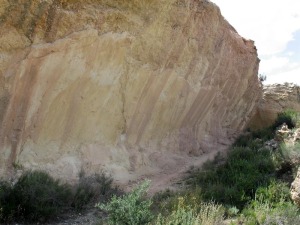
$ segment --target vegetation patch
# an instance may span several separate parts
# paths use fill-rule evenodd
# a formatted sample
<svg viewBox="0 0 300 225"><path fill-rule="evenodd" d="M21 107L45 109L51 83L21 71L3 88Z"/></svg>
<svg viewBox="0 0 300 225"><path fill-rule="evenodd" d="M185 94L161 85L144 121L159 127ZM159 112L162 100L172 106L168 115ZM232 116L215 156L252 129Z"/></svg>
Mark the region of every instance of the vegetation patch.
<svg viewBox="0 0 300 225"><path fill-rule="evenodd" d="M50 175L43 171L26 171L14 185L5 181L0 181L0 221L8 223L9 222L44 222L58 215L68 211L80 210L96 202L105 202L110 199L112 195L120 193L119 189L112 186L112 179L103 173L94 175L89 177L82 176L78 182L79 183L73 186L61 183L60 181L53 178Z"/></svg>
<svg viewBox="0 0 300 225"><path fill-rule="evenodd" d="M223 216L229 220L231 225L240 224L252 225L265 224L289 224L293 225L300 224L300 216L298 208L294 205L290 198L290 185L294 178L295 174L295 170L299 165L299 157L300 151L299 144L289 145L283 143L275 149L266 146L265 143L275 138L278 127L284 123L291 129L299 127L299 114L290 110L280 114L274 125L259 131L248 132L237 140L233 145L225 159L219 154L215 159L204 164L202 168L192 170L186 180L186 186L184 191L175 193L169 191L157 194L154 198L155 206L155 211L160 212L158 221L162 221L167 225L169 221L182 221L178 224L205 224L197 221L198 215L194 205L212 204L216 207L221 206L225 209ZM176 200L184 198L184 208L182 203L178 204ZM210 222L206 224L222 224L219 222ZM170 222L170 224L176 224L175 222ZM211 211L211 216L215 214Z"/></svg>
<svg viewBox="0 0 300 225"><path fill-rule="evenodd" d="M175 205L174 209L169 215L163 216L160 213L157 218L152 224L159 225L180 225L184 224L188 225L204 225L217 224L221 224L224 218L224 210L222 206L211 202L202 202L199 204L194 204L190 200L192 199L183 197L179 197Z"/></svg>
<svg viewBox="0 0 300 225"><path fill-rule="evenodd" d="M227 224L236 225L284 224L291 225L300 224L300 217L299 210L290 199L290 185L294 178L296 169L300 164L300 152L299 143L290 144L283 142L279 145L275 140L278 133L276 126L284 123L291 129L299 127L299 117L297 113L289 111L280 114L274 125L260 131L248 132L242 136L234 143L226 157L219 155L213 160L204 164L202 168L190 170L183 189L176 192L168 190L158 193L151 198L146 194L151 182L147 181L134 188L131 192L125 194L112 185L113 181L111 177L107 176L103 173L87 176L82 173L78 183L72 186L63 183L50 177L47 173L40 171L29 171L23 174L17 182L13 184L4 181L0 181L0 220L5 223L18 222L43 222L54 217L63 211L78 211L95 205L100 210L106 213L107 217L103 219L103 222L114 225L221 225L227 219ZM269 142L276 143L276 148L270 147Z"/></svg>
<svg viewBox="0 0 300 225"><path fill-rule="evenodd" d="M144 199L146 193L149 187L150 181L146 181L137 187L131 192L122 196L118 197L117 196L113 196L110 202L106 204L97 204L96 206L101 209L106 211L109 215L108 219L108 223L114 225L133 225L148 224L152 220L153 216L152 212L150 211L150 207L153 202L149 199Z"/></svg>

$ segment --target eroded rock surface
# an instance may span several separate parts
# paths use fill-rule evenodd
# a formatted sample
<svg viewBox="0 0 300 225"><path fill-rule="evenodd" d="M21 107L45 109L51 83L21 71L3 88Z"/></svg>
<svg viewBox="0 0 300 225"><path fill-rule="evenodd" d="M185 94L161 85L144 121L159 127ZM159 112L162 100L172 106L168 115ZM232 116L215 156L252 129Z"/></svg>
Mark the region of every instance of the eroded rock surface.
<svg viewBox="0 0 300 225"><path fill-rule="evenodd" d="M270 126L274 123L276 119L278 114L286 110L291 109L296 111L300 111L300 89L297 85L290 83L283 84L277 84L267 85L263 87L263 97L257 109L257 111L250 123L250 126L255 129L258 129Z"/></svg>
<svg viewBox="0 0 300 225"><path fill-rule="evenodd" d="M296 177L291 186L291 197L294 202L298 205L299 208L300 206L300 169L299 167Z"/></svg>
<svg viewBox="0 0 300 225"><path fill-rule="evenodd" d="M71 0L0 0L0 172L2 176L9 174L15 164L24 168L45 169L53 175L70 180L75 179L80 171L95 172L103 169L113 174L120 183L138 179L146 175L177 173L218 150L224 150L246 126L261 96L261 89L257 78L258 60L254 42L241 38L222 16L217 6L205 0L127 0Z"/></svg>

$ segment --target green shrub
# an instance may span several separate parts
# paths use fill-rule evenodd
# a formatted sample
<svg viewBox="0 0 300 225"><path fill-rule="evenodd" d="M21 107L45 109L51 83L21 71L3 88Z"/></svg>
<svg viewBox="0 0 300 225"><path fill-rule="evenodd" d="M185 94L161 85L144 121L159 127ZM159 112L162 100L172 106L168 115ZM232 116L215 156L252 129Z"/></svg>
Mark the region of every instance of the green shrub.
<svg viewBox="0 0 300 225"><path fill-rule="evenodd" d="M235 141L233 145L233 146L242 147L246 147L248 144L250 138L252 138L251 134L243 134L239 136Z"/></svg>
<svg viewBox="0 0 300 225"><path fill-rule="evenodd" d="M278 127L284 123L286 123L289 129L291 129L297 126L299 122L299 113L293 110L290 110L290 109L278 114L278 116L276 120L272 126L273 131L274 130Z"/></svg>
<svg viewBox="0 0 300 225"><path fill-rule="evenodd" d="M256 204L254 203L258 201L261 202L266 202L268 203L270 207L274 207L278 206L287 202L291 202L290 197L290 191L287 183L285 183L278 181L272 180L268 186L266 187L259 187L256 191L255 196L255 200L253 200L251 204Z"/></svg>
<svg viewBox="0 0 300 225"><path fill-rule="evenodd" d="M6 221L15 220L38 221L44 221L56 215L68 207L71 199L71 188L67 185L60 184L59 181L55 180L46 173L41 171L28 171L22 175L15 185L11 186L4 182L0 185L5 188L5 193L1 197L1 203L3 207L3 219Z"/></svg>
<svg viewBox="0 0 300 225"><path fill-rule="evenodd" d="M228 154L227 162L217 167L210 167L206 166L209 170L199 170L192 173L187 181L187 183L193 186L199 186L203 192L203 199L210 200L212 199L220 203L227 205L236 206L241 209L242 209L249 200L254 197L255 192L258 187L267 185L274 176L275 169L272 159L270 151L262 148L258 148L251 149L247 147L234 147Z"/></svg>
<svg viewBox="0 0 300 225"><path fill-rule="evenodd" d="M259 129L261 130L256 130L251 132L251 139L258 139L256 138L263 140L261 141L266 141L271 139L274 138L274 134L275 134L272 128L270 127L266 127L268 128Z"/></svg>
<svg viewBox="0 0 300 225"><path fill-rule="evenodd" d="M241 215L239 219L240 223L238 224L253 225L259 224L270 225L275 225L279 224L288 225L296 225L300 224L300 219L298 210L296 206L291 203L287 203L284 205L279 206L275 208L270 207L270 205L266 202L260 202L256 204L254 208L246 208Z"/></svg>
<svg viewBox="0 0 300 225"><path fill-rule="evenodd" d="M170 214L166 216L162 216L162 213L158 216L154 223L156 225L207 225L220 224L223 220L224 211L221 206L210 202L207 203L201 202L197 204L193 204L193 200L189 198L183 197L179 197L175 208Z"/></svg>
<svg viewBox="0 0 300 225"><path fill-rule="evenodd" d="M17 222L21 221L30 222L43 222L56 216L67 210L80 210L97 202L105 202L111 198L113 194L121 194L120 190L116 187L112 187L112 178L103 173L97 174L87 177L83 176L76 185L72 186L66 184L62 184L57 180L54 179L45 172L41 171L29 171L24 173L14 185L4 181L0 181L0 216L0 221L9 222Z"/></svg>
<svg viewBox="0 0 300 225"><path fill-rule="evenodd" d="M256 199L251 202L250 206L243 210L242 215L241 213L240 220L244 222L241 224L262 224L267 225L267 224L271 225L272 224L296 225L300 224L300 220L299 211L297 207L293 203L289 202L282 202L278 205L274 205L270 204L267 200L260 200Z"/></svg>
<svg viewBox="0 0 300 225"><path fill-rule="evenodd" d="M105 202L109 200L114 194L116 195L120 195L121 191L117 187L113 187L112 183L113 181L112 177L111 176L107 176L105 173L101 172L100 174L95 174L91 176L86 177L85 175L81 176L78 183L75 187L75 191L72 203L72 205L75 209L79 210L90 205L90 204L94 204L97 202Z"/></svg>
<svg viewBox="0 0 300 225"><path fill-rule="evenodd" d="M184 200L185 204L194 209L198 209L198 205L199 206L203 203L203 199L202 195L203 193L201 189L197 187L195 188L186 187L184 190L178 191L177 192L173 191L168 191L155 194L153 197L152 211L157 214L161 214L162 216L166 216L170 214L177 208L178 204L178 199L180 199L184 198Z"/></svg>
<svg viewBox="0 0 300 225"><path fill-rule="evenodd" d="M279 151L280 156L282 160L297 164L295 165L299 165L300 163L300 143L296 143L293 145L288 145L284 143L283 142L280 146Z"/></svg>
<svg viewBox="0 0 300 225"><path fill-rule="evenodd" d="M108 219L108 223L114 225L139 225L146 224L152 220L153 216L150 210L151 205L152 201L148 199L148 200L143 199L143 198L147 191L149 187L150 182L146 181L129 193L120 197L113 196L110 202L106 204L99 204L95 205L102 210L105 210L109 215Z"/></svg>
<svg viewBox="0 0 300 225"><path fill-rule="evenodd" d="M258 77L259 81L262 82L266 81L267 78L266 75L262 74L259 74Z"/></svg>
<svg viewBox="0 0 300 225"><path fill-rule="evenodd" d="M178 192L175 192L168 189L167 190L156 193L154 195L152 198L153 203L151 206L151 211L158 214L159 213L170 213L173 209L174 202L175 202L180 195L182 193Z"/></svg>
<svg viewBox="0 0 300 225"><path fill-rule="evenodd" d="M233 206L230 206L226 207L226 213L229 218L237 216L240 211L237 207Z"/></svg>
<svg viewBox="0 0 300 225"><path fill-rule="evenodd" d="M293 204L290 198L289 189L288 184L273 180L268 187L262 187L258 188L256 192L255 197L243 211L242 214L244 218L244 223L247 224L299 224L300 220L297 207ZM293 223L293 221L297 221L297 223Z"/></svg>
<svg viewBox="0 0 300 225"><path fill-rule="evenodd" d="M277 178L286 181L284 182L292 183L295 177L298 167L300 164L300 145L299 143L295 143L295 145L285 144L286 143L281 143L278 149L273 153L274 157L274 163L276 167L276 174Z"/></svg>
<svg viewBox="0 0 300 225"><path fill-rule="evenodd" d="M16 209L10 202L10 196L12 196L11 191L12 193L12 188L10 184L8 182L4 181L0 181L0 196L1 214L0 221L11 221L14 217L14 212Z"/></svg>

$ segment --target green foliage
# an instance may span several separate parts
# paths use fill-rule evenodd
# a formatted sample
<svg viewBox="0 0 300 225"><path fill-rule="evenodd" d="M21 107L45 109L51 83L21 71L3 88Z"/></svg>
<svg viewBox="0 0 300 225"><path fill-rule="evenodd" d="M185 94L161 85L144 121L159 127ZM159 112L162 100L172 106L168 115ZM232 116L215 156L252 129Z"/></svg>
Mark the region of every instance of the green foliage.
<svg viewBox="0 0 300 225"><path fill-rule="evenodd" d="M12 186L5 182L1 182L1 189L3 190L0 197L0 201L3 208L3 220L8 221L16 220L37 221L44 221L64 210L71 200L71 190L69 186L61 184L56 180L55 180L46 173L41 171L28 171L22 175L15 185Z"/></svg>
<svg viewBox="0 0 300 225"><path fill-rule="evenodd" d="M221 224L224 216L237 218L237 224L253 225L260 224L300 224L298 208L291 201L289 195L289 184L280 181L291 182L292 173L296 165L300 165L300 143L294 146L282 144L279 151L271 151L264 147L264 142L273 138L277 126L286 123L290 128L300 126L298 113L289 110L279 115L274 125L262 130L247 133L238 139L229 152L226 158L220 154L212 161L205 163L201 169L194 169L190 170L184 191L178 192L167 191L157 194L153 197L154 205L151 199L146 199L145 195L149 186L149 182L144 182L130 193L121 195L119 189L112 186L112 178L107 176L103 173L87 177L81 176L78 183L74 186L62 184L45 173L40 171L30 172L25 173L14 185L4 181L0 181L0 222L42 222L67 209L80 210L98 201L97 207L108 212L108 223L114 225L140 225L144 224L167 225L200 225ZM153 219L158 212L159 216Z"/></svg>
<svg viewBox="0 0 300 225"><path fill-rule="evenodd" d="M266 81L267 78L266 75L262 74L259 74L258 77L260 82L262 82Z"/></svg>
<svg viewBox="0 0 300 225"><path fill-rule="evenodd" d="M152 198L153 203L151 206L151 208L152 212L157 213L163 213L167 214L171 212L173 210L173 206L177 200L178 197L181 196L181 193L172 191L168 189L167 190L156 193Z"/></svg>
<svg viewBox="0 0 300 225"><path fill-rule="evenodd" d="M256 205L251 208L246 208L241 215L239 219L240 223L238 224L252 225L261 224L268 225L275 225L279 224L288 225L296 225L300 224L300 219L298 209L295 205L289 202L279 206L275 207L270 207L270 205L266 202L258 202Z"/></svg>
<svg viewBox="0 0 300 225"><path fill-rule="evenodd" d="M266 141L271 139L274 138L274 130L273 132L272 128L268 127L266 128L264 128L259 130L253 131L251 132L251 136L250 140L261 139L262 141Z"/></svg>
<svg viewBox="0 0 300 225"><path fill-rule="evenodd" d="M4 181L0 181L0 221L7 222L17 222L21 221L30 222L43 222L54 217L63 212L75 209L79 210L98 201L105 202L110 199L113 194L118 194L120 193L119 189L112 186L112 178L107 176L103 173L87 177L81 177L79 183L73 186L62 184L57 180L54 179L45 172L41 171L29 171L24 173L14 185Z"/></svg>
<svg viewBox="0 0 300 225"><path fill-rule="evenodd" d="M162 214L162 216L166 216L170 214L175 210L178 205L178 200L183 198L185 204L194 209L199 209L198 206L199 206L204 202L202 196L203 193L201 189L196 187L197 188L185 188L184 190L175 192L167 191L159 193L153 196L152 212Z"/></svg>
<svg viewBox="0 0 300 225"><path fill-rule="evenodd" d="M144 199L143 198L147 191L149 187L150 181L146 181L137 187L131 192L127 194L120 197L113 196L110 202L106 204L97 204L96 207L101 208L99 209L104 210L109 213L108 223L114 225L139 225L146 224L152 220L153 216L150 210L151 205L153 201Z"/></svg>
<svg viewBox="0 0 300 225"><path fill-rule="evenodd" d="M162 213L156 221L156 224L199 224L197 211L194 205L200 205L206 202L214 201L225 206L225 215L228 217L238 217L237 223L233 219L232 224L246 224L252 225L265 224L300 224L299 213L296 206L290 201L289 184L280 180L291 182L291 180L287 178L295 166L299 164L300 160L299 144L292 146L282 145L279 151L272 151L264 146L264 142L274 138L276 128L285 122L291 128L299 125L298 113L288 111L279 115L275 124L267 128L261 130L249 132L239 138L228 153L226 160L218 155L215 159L204 164L202 168L189 171L189 176L185 181L189 186L183 193L179 194L174 193L171 195L164 194L162 200L164 204L160 204ZM184 208L179 204L180 207L174 208L175 203L174 199L184 195ZM187 199L185 196L189 195L194 197Z"/></svg>
<svg viewBox="0 0 300 225"><path fill-rule="evenodd" d="M183 197L179 197L175 208L170 214L164 217L160 213L159 215L154 223L156 225L206 225L219 224L223 221L224 209L219 205L215 204L211 202L206 203L202 202L198 204L193 204L193 199Z"/></svg>
<svg viewBox="0 0 300 225"><path fill-rule="evenodd" d="M86 177L85 175L81 176L78 183L75 187L75 191L72 203L72 207L73 207L78 210L79 210L91 204L95 204L97 202L105 202L111 198L114 194L120 196L121 192L117 187L113 187L112 183L113 181L112 177L106 175L106 174L102 172L99 174L95 174L91 176Z"/></svg>
<svg viewBox="0 0 300 225"><path fill-rule="evenodd" d="M283 143L280 146L279 150L280 158L286 161L297 164L297 165L300 164L300 143L295 143L294 145L290 145Z"/></svg>
<svg viewBox="0 0 300 225"><path fill-rule="evenodd" d="M212 199L220 203L227 205L232 205L241 208L253 197L256 189L261 186L267 185L275 170L273 163L270 156L270 151L262 148L255 147L251 149L247 147L234 147L230 152L228 156L227 162L219 166L209 167L214 169L205 170L203 169L194 172L187 181L188 184L201 187L204 199L208 200Z"/></svg>
<svg viewBox="0 0 300 225"><path fill-rule="evenodd" d="M233 206L231 207L227 207L226 213L228 217L232 217L237 216L240 211L237 207Z"/></svg>
<svg viewBox="0 0 300 225"><path fill-rule="evenodd" d="M276 181L272 181L268 187L264 187L259 188L256 192L255 197L243 211L241 217L245 224L287 224L285 225L294 224L299 224L300 220L299 213L297 207L291 202L289 193L289 189L288 184Z"/></svg>
<svg viewBox="0 0 300 225"><path fill-rule="evenodd" d="M4 216L3 213L3 208L6 203L5 202L6 199L8 194L10 193L11 189L11 188L8 182L6 182L2 180L0 180L0 220L1 222Z"/></svg>
<svg viewBox="0 0 300 225"><path fill-rule="evenodd" d="M251 201L250 205L252 206L258 203L259 202L263 202L267 203L271 207L275 207L279 205L283 205L288 202L290 202L290 194L288 185L289 184L278 181L272 180L270 184L266 187L259 187L256 192L255 195L255 199Z"/></svg>
<svg viewBox="0 0 300 225"><path fill-rule="evenodd" d="M299 113L293 110L287 110L283 112L278 114L278 116L274 124L271 126L274 131L277 127L278 127L284 123L286 123L289 129L291 129L297 126L299 122Z"/></svg>
<svg viewBox="0 0 300 225"><path fill-rule="evenodd" d="M262 129L250 132L246 134L242 135L238 138L237 139L233 145L233 146L246 147L250 147L250 148L254 145L255 148L255 145L261 145L262 142L265 141L269 140L273 138L274 138L274 130L270 127Z"/></svg>

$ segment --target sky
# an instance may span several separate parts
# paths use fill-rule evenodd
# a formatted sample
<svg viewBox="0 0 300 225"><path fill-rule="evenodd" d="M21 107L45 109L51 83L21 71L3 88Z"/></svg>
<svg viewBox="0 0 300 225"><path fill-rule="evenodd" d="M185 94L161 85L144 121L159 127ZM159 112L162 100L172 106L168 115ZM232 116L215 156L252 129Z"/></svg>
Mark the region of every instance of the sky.
<svg viewBox="0 0 300 225"><path fill-rule="evenodd" d="M267 79L264 84L292 82L300 85L300 0L272 0L210 0L219 6L222 14L225 18L237 31L244 38L253 40L258 50L258 55L261 60L259 72L261 74L266 75Z"/></svg>

